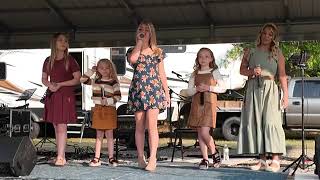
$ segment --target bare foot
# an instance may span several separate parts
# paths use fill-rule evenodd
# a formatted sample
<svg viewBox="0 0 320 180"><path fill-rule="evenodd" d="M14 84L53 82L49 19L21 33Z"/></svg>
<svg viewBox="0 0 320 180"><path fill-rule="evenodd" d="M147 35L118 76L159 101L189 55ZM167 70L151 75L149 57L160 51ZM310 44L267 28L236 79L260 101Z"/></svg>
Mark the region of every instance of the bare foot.
<svg viewBox="0 0 320 180"><path fill-rule="evenodd" d="M148 164L145 169L145 170L150 171L151 171L151 172L156 170L156 164L157 166L156 161L158 159L154 158L150 158Z"/></svg>
<svg viewBox="0 0 320 180"><path fill-rule="evenodd" d="M146 168L147 164L145 158L145 156L141 156L143 157L138 157L138 166L143 169Z"/></svg>

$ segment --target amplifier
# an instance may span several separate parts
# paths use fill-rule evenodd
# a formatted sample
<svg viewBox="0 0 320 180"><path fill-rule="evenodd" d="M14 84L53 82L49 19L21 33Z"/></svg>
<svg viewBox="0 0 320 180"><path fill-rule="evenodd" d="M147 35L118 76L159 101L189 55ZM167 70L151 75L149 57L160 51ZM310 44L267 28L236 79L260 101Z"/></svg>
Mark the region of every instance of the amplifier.
<svg viewBox="0 0 320 180"><path fill-rule="evenodd" d="M9 137L16 137L25 136L29 136L30 131L31 127L31 114L30 110L20 109L11 109L10 112L10 118L9 133Z"/></svg>
<svg viewBox="0 0 320 180"><path fill-rule="evenodd" d="M1 109L0 112L0 136L9 136L9 132L10 120L10 111L8 110Z"/></svg>

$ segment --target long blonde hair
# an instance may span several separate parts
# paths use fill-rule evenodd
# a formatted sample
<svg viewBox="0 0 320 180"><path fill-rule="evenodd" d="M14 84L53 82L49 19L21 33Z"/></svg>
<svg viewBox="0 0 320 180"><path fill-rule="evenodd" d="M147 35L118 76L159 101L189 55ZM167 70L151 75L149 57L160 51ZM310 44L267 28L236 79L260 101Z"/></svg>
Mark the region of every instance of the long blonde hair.
<svg viewBox="0 0 320 180"><path fill-rule="evenodd" d="M47 69L48 67L49 73L52 69L54 64L54 62L57 57L57 45L56 47L57 39L60 37L58 36L63 36L68 40L69 40L69 38L68 34L60 32L58 32L53 35L50 41L51 54L50 54L48 66ZM68 70L69 64L69 57L68 59L69 54L68 50L69 46L69 42L68 42L68 46L64 52L65 67L67 71Z"/></svg>
<svg viewBox="0 0 320 180"><path fill-rule="evenodd" d="M271 28L273 32L273 36L272 41L270 45L269 50L271 53L271 57L276 59L278 55L279 51L279 31L277 27L274 23L268 23L264 24L259 33L256 40L256 46L262 45L261 44L261 38L263 31L267 28Z"/></svg>
<svg viewBox="0 0 320 180"><path fill-rule="evenodd" d="M201 48L197 53L197 58L196 56L195 63L193 68L194 70L194 74L198 74L197 73L200 69L201 67L199 61L199 55L201 51L208 51L213 60L209 63L209 67L212 68L212 71L216 70L218 67L215 62L215 58L213 52L212 53L211 49L207 48Z"/></svg>
<svg viewBox="0 0 320 180"><path fill-rule="evenodd" d="M98 68L101 63L105 63L109 66L110 70L110 78L118 82L119 82L118 78L117 77L117 73L114 63L108 59L100 59L97 64L96 71L96 79L101 79L102 77L102 75L98 72Z"/></svg>
<svg viewBox="0 0 320 180"><path fill-rule="evenodd" d="M157 42L156 33L154 26L151 21L145 20L143 20L139 25L138 29L137 27L136 36L139 32L139 27L142 25L146 25L148 27L150 35L150 38L148 44L150 48L151 48L155 55L160 56L162 56L162 50L157 46Z"/></svg>

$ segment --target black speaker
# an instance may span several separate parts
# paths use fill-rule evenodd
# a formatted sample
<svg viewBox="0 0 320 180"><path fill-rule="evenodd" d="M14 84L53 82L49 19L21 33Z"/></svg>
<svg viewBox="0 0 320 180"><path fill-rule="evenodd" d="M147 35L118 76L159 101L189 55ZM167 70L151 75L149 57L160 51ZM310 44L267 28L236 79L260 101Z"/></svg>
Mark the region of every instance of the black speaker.
<svg viewBox="0 0 320 180"><path fill-rule="evenodd" d="M10 112L10 128L9 135L10 137L23 136L29 136L31 127L31 113L29 110L21 109L11 109Z"/></svg>
<svg viewBox="0 0 320 180"><path fill-rule="evenodd" d="M6 78L6 63L2 62L0 62L0 80L5 80Z"/></svg>
<svg viewBox="0 0 320 180"><path fill-rule="evenodd" d="M0 170L0 174L4 175L5 174L16 176L26 176L30 174L36 164L37 160L37 157L36 150L32 143L30 138L26 136L22 137L12 137L2 136L4 137L0 137L0 147L1 145L0 154Z"/></svg>
<svg viewBox="0 0 320 180"><path fill-rule="evenodd" d="M111 48L111 59L114 64L116 68L117 74L120 75L124 75L126 72L126 49L124 48Z"/></svg>

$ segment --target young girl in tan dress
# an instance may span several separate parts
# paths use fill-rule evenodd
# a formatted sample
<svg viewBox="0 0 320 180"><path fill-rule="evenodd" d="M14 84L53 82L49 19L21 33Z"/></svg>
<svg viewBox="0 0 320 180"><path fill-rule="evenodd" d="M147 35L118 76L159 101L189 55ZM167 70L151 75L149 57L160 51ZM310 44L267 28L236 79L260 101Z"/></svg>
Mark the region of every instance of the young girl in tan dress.
<svg viewBox="0 0 320 180"><path fill-rule="evenodd" d="M103 140L104 134L107 138L107 143L109 159L109 164L113 166L117 166L117 160L113 156L114 152L114 148L113 131L117 126L117 119L116 104L121 98L120 87L115 68L113 64L110 60L106 59L102 59L98 61L97 66L93 66L92 69L87 72L81 77L80 81L85 84L92 85L92 90L93 92L92 99L95 105L93 109L93 113L92 120L93 118L92 128L96 129L95 157L90 161L89 166L100 166L101 164L100 157L101 147ZM95 75L93 79L89 79L94 73L95 71Z"/></svg>
<svg viewBox="0 0 320 180"><path fill-rule="evenodd" d="M210 134L210 129L216 127L216 119L217 97L216 93L222 93L226 91L225 85L223 81L222 77L215 62L215 59L213 53L210 49L206 48L201 48L198 52L195 62L194 71L190 78L187 92L189 96L193 96L192 99L191 109L188 121L188 126L192 127L197 129L199 143L201 151L203 158L200 163L199 166L200 169L208 169L209 164L208 155L207 149L209 148L211 155L212 153L213 163L214 167L219 167L221 161L220 158L219 153L215 146L214 140Z"/></svg>

